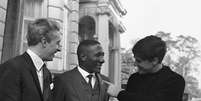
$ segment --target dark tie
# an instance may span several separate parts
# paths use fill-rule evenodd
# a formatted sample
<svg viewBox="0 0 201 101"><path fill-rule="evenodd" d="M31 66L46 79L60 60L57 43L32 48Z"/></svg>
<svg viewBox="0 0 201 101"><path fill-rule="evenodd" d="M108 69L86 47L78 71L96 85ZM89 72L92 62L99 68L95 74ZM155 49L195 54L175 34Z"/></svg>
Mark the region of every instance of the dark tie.
<svg viewBox="0 0 201 101"><path fill-rule="evenodd" d="M51 78L48 70L46 66L46 64L44 64L43 67L43 97L44 101L48 101L48 97L49 98L51 92L50 88Z"/></svg>
<svg viewBox="0 0 201 101"><path fill-rule="evenodd" d="M89 82L88 83L92 89L92 81L91 83L93 75L91 74L90 73L87 77L89 78Z"/></svg>

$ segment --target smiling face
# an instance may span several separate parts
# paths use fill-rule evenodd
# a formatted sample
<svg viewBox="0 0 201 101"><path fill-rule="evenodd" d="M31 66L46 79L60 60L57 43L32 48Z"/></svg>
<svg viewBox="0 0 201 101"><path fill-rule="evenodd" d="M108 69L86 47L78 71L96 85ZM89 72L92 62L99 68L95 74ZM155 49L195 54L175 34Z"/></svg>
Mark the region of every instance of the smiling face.
<svg viewBox="0 0 201 101"><path fill-rule="evenodd" d="M150 35L140 40L133 46L132 50L135 60L135 64L138 68L139 72L143 73L154 72L158 71L162 66L161 66L163 58L164 58L166 51L166 45L165 41L163 41L160 37L152 35Z"/></svg>
<svg viewBox="0 0 201 101"><path fill-rule="evenodd" d="M146 73L152 70L153 69L152 62L151 62L147 60L142 60L141 58L137 57L135 57L135 60L134 65L137 66L139 73Z"/></svg>
<svg viewBox="0 0 201 101"><path fill-rule="evenodd" d="M104 53L102 48L100 44L95 44L97 45L92 45L85 48L84 56L82 57L84 61L83 63L84 67L85 70L90 73L100 73L101 67L104 62Z"/></svg>
<svg viewBox="0 0 201 101"><path fill-rule="evenodd" d="M159 59L155 58L152 60L144 60L139 57L136 56L134 57L135 59L134 65L137 66L138 70L138 72L142 74L151 73L157 72L161 67L159 67L160 62L159 64L158 61L158 60Z"/></svg>
<svg viewBox="0 0 201 101"><path fill-rule="evenodd" d="M43 52L43 58L41 58L45 61L52 61L55 56L55 54L59 51L61 51L61 47L60 43L62 35L61 35L59 31L53 31L51 37L50 36L51 40L52 41L48 42L45 40L44 41L46 42L43 42L44 46L45 46Z"/></svg>

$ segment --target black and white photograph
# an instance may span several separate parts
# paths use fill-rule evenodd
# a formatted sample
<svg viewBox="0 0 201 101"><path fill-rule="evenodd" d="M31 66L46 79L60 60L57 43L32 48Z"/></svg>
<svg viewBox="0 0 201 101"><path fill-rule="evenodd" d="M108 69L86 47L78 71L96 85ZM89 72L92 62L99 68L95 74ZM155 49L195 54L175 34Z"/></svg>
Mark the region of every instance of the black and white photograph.
<svg viewBox="0 0 201 101"><path fill-rule="evenodd" d="M201 101L201 9L201 0L0 0L0 101Z"/></svg>

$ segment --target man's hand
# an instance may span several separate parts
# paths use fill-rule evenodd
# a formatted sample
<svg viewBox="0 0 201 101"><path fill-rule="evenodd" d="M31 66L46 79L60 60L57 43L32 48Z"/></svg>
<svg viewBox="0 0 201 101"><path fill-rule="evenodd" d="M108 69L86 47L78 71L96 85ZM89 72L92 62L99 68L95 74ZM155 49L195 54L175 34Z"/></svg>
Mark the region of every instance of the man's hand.
<svg viewBox="0 0 201 101"><path fill-rule="evenodd" d="M120 90L119 86L115 85L110 83L107 91L108 94L113 97L117 97L117 96L121 89Z"/></svg>

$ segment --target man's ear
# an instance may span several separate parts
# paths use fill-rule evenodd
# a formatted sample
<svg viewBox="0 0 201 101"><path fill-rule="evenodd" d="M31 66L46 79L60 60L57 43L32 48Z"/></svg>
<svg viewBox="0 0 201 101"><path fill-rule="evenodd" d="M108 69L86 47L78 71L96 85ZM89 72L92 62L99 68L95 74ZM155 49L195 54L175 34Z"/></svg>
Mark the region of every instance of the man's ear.
<svg viewBox="0 0 201 101"><path fill-rule="evenodd" d="M43 48L44 47L45 48L47 44L47 42L46 38L42 37L44 38L41 38L41 43Z"/></svg>
<svg viewBox="0 0 201 101"><path fill-rule="evenodd" d="M87 56L85 54L81 53L80 56L81 61L85 61L87 58Z"/></svg>

